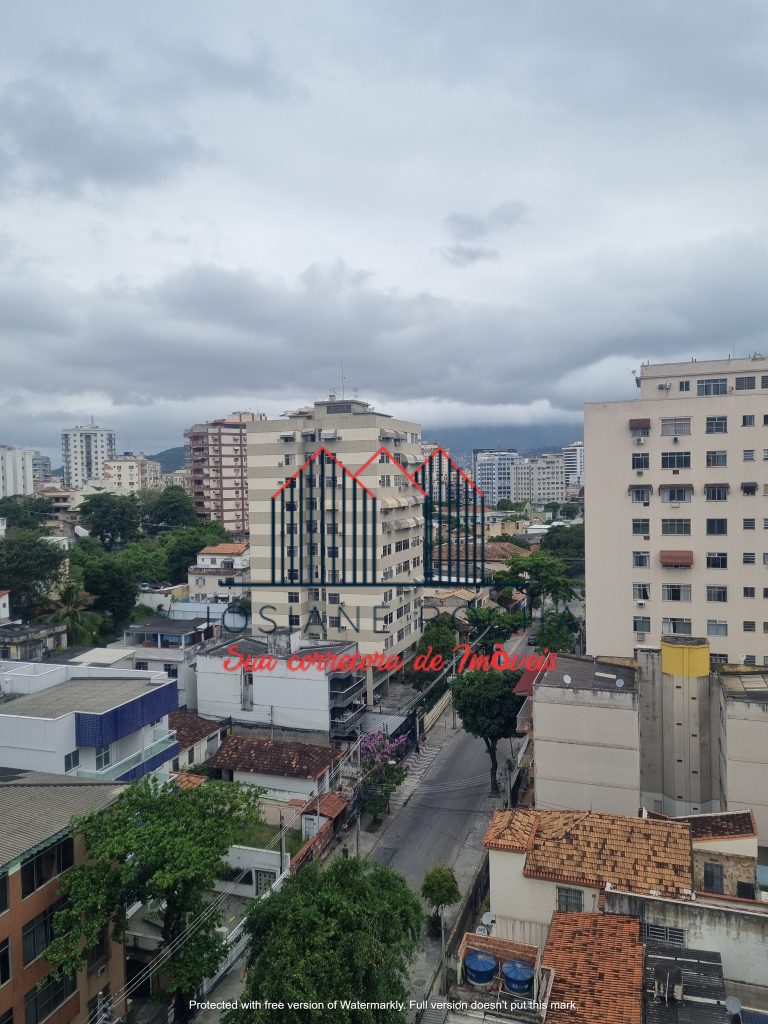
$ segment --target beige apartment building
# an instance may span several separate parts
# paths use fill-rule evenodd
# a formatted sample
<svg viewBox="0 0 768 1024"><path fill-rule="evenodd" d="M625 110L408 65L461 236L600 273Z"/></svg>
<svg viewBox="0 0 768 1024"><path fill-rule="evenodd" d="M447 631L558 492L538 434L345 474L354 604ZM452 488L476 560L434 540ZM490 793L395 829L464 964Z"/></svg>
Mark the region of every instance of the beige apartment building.
<svg viewBox="0 0 768 1024"><path fill-rule="evenodd" d="M658 644L663 635L708 637L714 662L768 666L768 357L749 358L642 366L636 380L641 395L634 401L588 404L585 408L585 443L587 635L587 652L602 656L630 656L637 644Z"/></svg>
<svg viewBox="0 0 768 1024"><path fill-rule="evenodd" d="M416 584L423 581L424 497L400 469L398 463L412 475L422 461L420 424L398 420L377 411L361 400L333 397L287 413L283 419L252 421L248 432L251 568L253 582L272 580L272 496L323 446L354 475L384 446L393 456L376 455L358 479L376 499L377 513L371 516L371 500L337 468L334 487L330 463L324 472L324 495L320 490L320 468L317 458L301 474L303 491L292 495L293 515L298 517L297 502L305 502L304 530L285 522L278 559L285 557L297 584L254 589L254 634L273 628L256 606L272 605L268 615L278 626L297 630L308 640L357 641L361 654L403 654L420 638L421 596ZM361 571L364 561L372 578L370 586L333 586L333 580L351 579L353 560ZM342 522L342 489L358 488L355 511L346 499L346 531ZM385 680L368 670L368 702L373 701L373 689ZM362 531L364 514L367 541L364 545ZM376 555L375 573L370 571L374 550Z"/></svg>
<svg viewBox="0 0 768 1024"><path fill-rule="evenodd" d="M112 491L119 494L133 494L146 489L158 489L162 487L162 473L160 463L149 459L141 453L126 453L113 459L105 460L103 468L104 480L108 482Z"/></svg>
<svg viewBox="0 0 768 1024"><path fill-rule="evenodd" d="M250 412L234 412L225 417L194 425L185 432L188 466L191 476L191 492L196 512L200 521L217 521L239 541L248 537L248 522L247 431L249 424L266 420L263 415Z"/></svg>

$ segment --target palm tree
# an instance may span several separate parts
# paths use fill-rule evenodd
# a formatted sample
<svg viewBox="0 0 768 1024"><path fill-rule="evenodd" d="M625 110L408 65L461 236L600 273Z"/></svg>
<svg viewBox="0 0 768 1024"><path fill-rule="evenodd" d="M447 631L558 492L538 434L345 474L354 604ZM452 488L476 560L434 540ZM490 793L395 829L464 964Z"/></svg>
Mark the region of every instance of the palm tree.
<svg viewBox="0 0 768 1024"><path fill-rule="evenodd" d="M58 596L49 606L51 610L41 617L41 621L50 623L63 624L67 627L68 643L72 645L86 645L95 643L99 632L104 622L104 617L99 613L90 610L93 598L82 589L82 581L76 577L68 577L58 589Z"/></svg>

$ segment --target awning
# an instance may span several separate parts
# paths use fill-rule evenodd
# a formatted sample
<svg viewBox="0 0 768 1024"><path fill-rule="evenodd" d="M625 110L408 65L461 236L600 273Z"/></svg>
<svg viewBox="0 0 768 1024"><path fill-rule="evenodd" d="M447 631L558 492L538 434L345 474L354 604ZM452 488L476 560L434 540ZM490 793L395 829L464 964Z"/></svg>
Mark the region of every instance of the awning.
<svg viewBox="0 0 768 1024"><path fill-rule="evenodd" d="M741 485L742 490L746 488L752 488L757 489L758 485L757 482L743 482Z"/></svg>
<svg viewBox="0 0 768 1024"><path fill-rule="evenodd" d="M689 550L662 550L660 553L660 561L662 566L693 566L693 551Z"/></svg>
<svg viewBox="0 0 768 1024"><path fill-rule="evenodd" d="M388 498L379 498L378 501L380 507L388 509L393 508L398 506L398 503L396 499Z"/></svg>
<svg viewBox="0 0 768 1024"><path fill-rule="evenodd" d="M729 489L730 485L727 483L705 483L705 489L716 488Z"/></svg>
<svg viewBox="0 0 768 1024"><path fill-rule="evenodd" d="M633 484L628 486L628 493L632 493L639 490L646 491L651 494L653 493L653 486L649 484Z"/></svg>
<svg viewBox="0 0 768 1024"><path fill-rule="evenodd" d="M650 418L638 418L629 420L629 429L650 429L651 423Z"/></svg>

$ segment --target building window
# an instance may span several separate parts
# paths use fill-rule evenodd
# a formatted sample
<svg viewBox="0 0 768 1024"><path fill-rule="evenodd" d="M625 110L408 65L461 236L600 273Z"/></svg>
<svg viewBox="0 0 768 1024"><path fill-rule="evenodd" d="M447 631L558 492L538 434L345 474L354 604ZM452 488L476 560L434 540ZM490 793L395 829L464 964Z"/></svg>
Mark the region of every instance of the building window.
<svg viewBox="0 0 768 1024"><path fill-rule="evenodd" d="M25 997L25 1024L39 1024L72 995L77 991L76 977L74 975L58 980L48 979L43 982L41 986L37 986L28 991Z"/></svg>
<svg viewBox="0 0 768 1024"><path fill-rule="evenodd" d="M741 491L743 495L748 496L756 496L757 492L757 483L749 482L751 483L741 483Z"/></svg>
<svg viewBox="0 0 768 1024"><path fill-rule="evenodd" d="M329 593L328 596L328 605L340 605L340 594L336 593Z"/></svg>
<svg viewBox="0 0 768 1024"><path fill-rule="evenodd" d="M675 601L691 601L691 585L666 584L662 586L662 600Z"/></svg>
<svg viewBox="0 0 768 1024"><path fill-rule="evenodd" d="M0 940L0 986L6 984L11 978L11 958L10 939Z"/></svg>
<svg viewBox="0 0 768 1024"><path fill-rule="evenodd" d="M750 598L754 599L756 595L755 587L743 587L743 598Z"/></svg>
<svg viewBox="0 0 768 1024"><path fill-rule="evenodd" d="M95 762L97 771L102 770L111 764L111 760L110 745L100 746L95 748Z"/></svg>
<svg viewBox="0 0 768 1024"><path fill-rule="evenodd" d="M330 628L337 629L340 627L340 616L329 616L328 620L328 624Z"/></svg>
<svg viewBox="0 0 768 1024"><path fill-rule="evenodd" d="M726 501L728 497L728 487L717 485L705 485L705 501Z"/></svg>
<svg viewBox="0 0 768 1024"><path fill-rule="evenodd" d="M735 377L735 389L738 391L755 389L756 385L756 376L746 376L744 377Z"/></svg>
<svg viewBox="0 0 768 1024"><path fill-rule="evenodd" d="M74 853L73 842L72 838L67 838L42 851L21 864L21 884L22 898L26 898L53 878L70 868L74 862Z"/></svg>
<svg viewBox="0 0 768 1024"><path fill-rule="evenodd" d="M706 463L707 467L727 467L727 451L713 450L706 453Z"/></svg>
<svg viewBox="0 0 768 1024"><path fill-rule="evenodd" d="M706 598L708 602L727 602L727 587L723 586L707 586L706 591Z"/></svg>
<svg viewBox="0 0 768 1024"><path fill-rule="evenodd" d="M177 773L180 769L179 757L172 760L172 771Z"/></svg>
<svg viewBox="0 0 768 1024"><path fill-rule="evenodd" d="M723 569L727 569L728 565L728 557L726 552L708 552L706 558L706 568Z"/></svg>
<svg viewBox="0 0 768 1024"><path fill-rule="evenodd" d="M9 904L8 881L7 873L0 873L0 914L4 913L8 908Z"/></svg>
<svg viewBox="0 0 768 1024"><path fill-rule="evenodd" d="M727 622L723 620L707 620L707 636L727 636L728 634Z"/></svg>
<svg viewBox="0 0 768 1024"><path fill-rule="evenodd" d="M72 771L79 766L79 749L77 749L72 752L65 755L65 774Z"/></svg>
<svg viewBox="0 0 768 1024"><path fill-rule="evenodd" d="M646 551L633 551L633 567L641 567L646 568L650 567L650 552Z"/></svg>
<svg viewBox="0 0 768 1024"><path fill-rule="evenodd" d="M296 614L291 613L289 616L289 626L300 626L300 616Z"/></svg>
<svg viewBox="0 0 768 1024"><path fill-rule="evenodd" d="M276 876L273 872L265 871L255 871L255 885L256 895L261 895L271 889L275 881Z"/></svg>
<svg viewBox="0 0 768 1024"><path fill-rule="evenodd" d="M691 418L661 418L661 435L664 436L690 435L691 431Z"/></svg>
<svg viewBox="0 0 768 1024"><path fill-rule="evenodd" d="M299 592L288 592L288 604L295 604L299 603Z"/></svg>
<svg viewBox="0 0 768 1024"><path fill-rule="evenodd" d="M755 461L755 449L749 449L747 450L743 450L743 461L748 462Z"/></svg>
<svg viewBox="0 0 768 1024"><path fill-rule="evenodd" d="M649 467L649 453L633 453L631 461L633 469L637 470L648 469Z"/></svg>
<svg viewBox="0 0 768 1024"><path fill-rule="evenodd" d="M722 894L724 890L723 887L723 865L716 863L705 863L704 868L704 891Z"/></svg>
<svg viewBox="0 0 768 1024"><path fill-rule="evenodd" d="M749 620L743 620L743 632L756 632L756 625L755 621Z"/></svg>
<svg viewBox="0 0 768 1024"><path fill-rule="evenodd" d="M690 380L680 380L678 386L680 392L690 392Z"/></svg>
<svg viewBox="0 0 768 1024"><path fill-rule="evenodd" d="M194 747L188 750L187 757L187 761L188 765L194 764Z"/></svg>
<svg viewBox="0 0 768 1024"><path fill-rule="evenodd" d="M674 487L662 486L660 489L661 502L670 502L674 503L687 502L691 502L692 489L687 487Z"/></svg>
<svg viewBox="0 0 768 1024"><path fill-rule="evenodd" d="M631 487L630 490L632 502L637 503L648 504L651 496L651 491L650 487ZM396 543L396 550L403 550L403 543L407 549L409 541L398 542L400 548Z"/></svg>
<svg viewBox="0 0 768 1024"><path fill-rule="evenodd" d="M756 564L756 552L743 552L742 563L746 565L752 565Z"/></svg>
<svg viewBox="0 0 768 1024"><path fill-rule="evenodd" d="M13 1024L13 1009L11 1008L6 1011L1 1013L0 1014L0 1024Z"/></svg>
<svg viewBox="0 0 768 1024"><path fill-rule="evenodd" d="M60 900L42 912L25 925L22 931L23 963L25 967L42 954L55 937L53 924L55 915L65 904L65 900Z"/></svg>
<svg viewBox="0 0 768 1024"><path fill-rule="evenodd" d="M755 415L742 415L742 427L751 427L755 426Z"/></svg>
<svg viewBox="0 0 768 1024"><path fill-rule="evenodd" d="M649 533L650 529L650 519L632 519L632 533L636 535L645 535Z"/></svg>
<svg viewBox="0 0 768 1024"><path fill-rule="evenodd" d="M173 663L166 663L163 665L163 669L170 679L178 679L178 665Z"/></svg>
<svg viewBox="0 0 768 1024"><path fill-rule="evenodd" d="M744 660L744 664L750 666L756 666L756 655L746 655Z"/></svg>
<svg viewBox="0 0 768 1024"><path fill-rule="evenodd" d="M723 654L716 654L714 653L710 655L710 662L711 666L727 664L727 655Z"/></svg>
<svg viewBox="0 0 768 1024"><path fill-rule="evenodd" d="M662 535L691 535L691 519L662 519Z"/></svg>
<svg viewBox="0 0 768 1024"><path fill-rule="evenodd" d="M134 666L136 670L142 670L147 671L149 666L147 661L136 660Z"/></svg>
<svg viewBox="0 0 768 1024"><path fill-rule="evenodd" d="M557 886L557 910L560 912L583 912L583 890L576 888Z"/></svg>
<svg viewBox="0 0 768 1024"><path fill-rule="evenodd" d="M650 600L650 584L642 583L633 583L633 600Z"/></svg>
<svg viewBox="0 0 768 1024"><path fill-rule="evenodd" d="M645 922L641 922L640 927L641 940L659 942L680 946L686 946L686 934L684 930L673 927L652 924Z"/></svg>
<svg viewBox="0 0 768 1024"><path fill-rule="evenodd" d="M683 618L664 618L662 621L662 633L677 635L691 635L692 631L692 623L691 619Z"/></svg>
<svg viewBox="0 0 768 1024"><path fill-rule="evenodd" d="M671 469L690 468L691 462L690 452L662 452L661 459L661 469Z"/></svg>
<svg viewBox="0 0 768 1024"><path fill-rule="evenodd" d="M701 397L706 396L723 395L727 394L727 378L712 378L710 379L701 379L697 381L697 396Z"/></svg>
<svg viewBox="0 0 768 1024"><path fill-rule="evenodd" d="M727 534L727 519L706 519L706 531L707 535L723 535Z"/></svg>
<svg viewBox="0 0 768 1024"><path fill-rule="evenodd" d="M727 416L708 416L706 419L706 423L705 432L708 434L722 434L727 433Z"/></svg>

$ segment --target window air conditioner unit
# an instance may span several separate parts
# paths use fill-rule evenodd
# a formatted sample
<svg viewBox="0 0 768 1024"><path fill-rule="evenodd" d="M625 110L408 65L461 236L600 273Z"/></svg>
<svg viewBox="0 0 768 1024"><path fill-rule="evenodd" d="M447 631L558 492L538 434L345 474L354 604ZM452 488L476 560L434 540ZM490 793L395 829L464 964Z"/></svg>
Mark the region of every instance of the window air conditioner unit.
<svg viewBox="0 0 768 1024"><path fill-rule="evenodd" d="M638 607L644 607L645 605L645 600L643 599L639 599L636 603Z"/></svg>
<svg viewBox="0 0 768 1024"><path fill-rule="evenodd" d="M644 471L642 470L637 470L637 476L642 476L644 475Z"/></svg>
<svg viewBox="0 0 768 1024"><path fill-rule="evenodd" d="M645 443L645 437L641 436L639 436L635 438L635 442L637 445L641 445Z"/></svg>
<svg viewBox="0 0 768 1024"><path fill-rule="evenodd" d="M673 443L679 443L679 437L677 436L672 437Z"/></svg>
<svg viewBox="0 0 768 1024"><path fill-rule="evenodd" d="M107 965L101 965L95 972L96 977L100 977L104 976L107 972Z"/></svg>
<svg viewBox="0 0 768 1024"><path fill-rule="evenodd" d="M660 390L670 390L671 388L671 382L669 382L659 383L658 388Z"/></svg>

